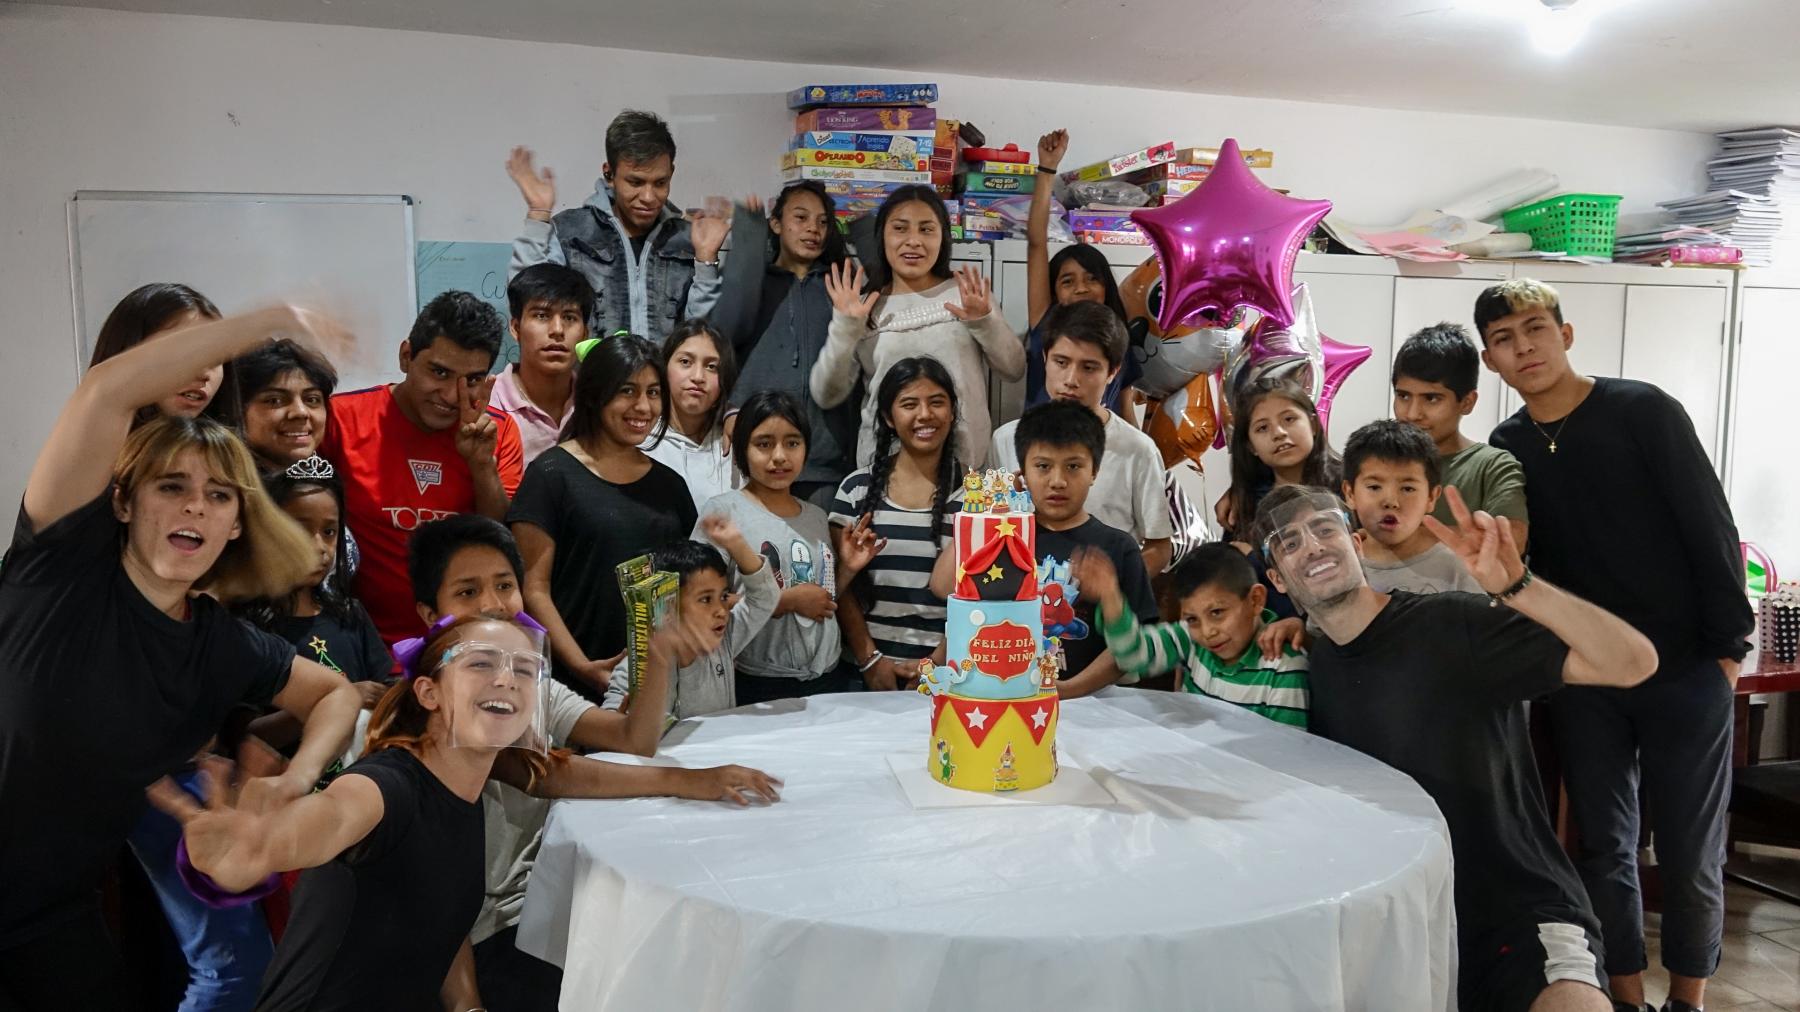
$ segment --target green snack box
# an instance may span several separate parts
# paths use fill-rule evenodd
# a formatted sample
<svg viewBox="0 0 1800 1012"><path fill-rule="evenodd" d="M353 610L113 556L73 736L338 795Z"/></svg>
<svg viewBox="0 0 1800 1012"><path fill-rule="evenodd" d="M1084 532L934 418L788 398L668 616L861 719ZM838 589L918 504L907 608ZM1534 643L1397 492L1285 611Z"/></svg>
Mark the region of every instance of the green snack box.
<svg viewBox="0 0 1800 1012"><path fill-rule="evenodd" d="M1011 195L1032 193L1037 183L1036 174L1023 175L977 172L967 172L960 176L961 192L965 194L986 195Z"/></svg>

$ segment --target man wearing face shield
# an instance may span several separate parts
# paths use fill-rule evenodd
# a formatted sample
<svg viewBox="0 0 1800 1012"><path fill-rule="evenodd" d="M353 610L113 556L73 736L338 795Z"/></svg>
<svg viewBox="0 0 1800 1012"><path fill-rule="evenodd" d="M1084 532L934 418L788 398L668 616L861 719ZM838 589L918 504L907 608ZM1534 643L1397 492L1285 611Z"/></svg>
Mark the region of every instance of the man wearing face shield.
<svg viewBox="0 0 1800 1012"><path fill-rule="evenodd" d="M1311 650L1311 731L1363 752L1411 776L1436 801L1448 825L1455 864L1461 1009L1503 1012L1610 1011L1600 964L1599 930L1580 881L1552 831L1529 744L1521 702L1572 684L1628 687L1647 679L1658 663L1650 642L1621 619L1530 574L1507 526L1483 512L1470 515L1454 488L1445 491L1458 527L1425 521L1470 571L1487 594L1378 592L1366 584L1349 514L1337 497L1321 489L1284 485L1266 496L1258 511L1257 530L1273 581L1323 634Z"/></svg>

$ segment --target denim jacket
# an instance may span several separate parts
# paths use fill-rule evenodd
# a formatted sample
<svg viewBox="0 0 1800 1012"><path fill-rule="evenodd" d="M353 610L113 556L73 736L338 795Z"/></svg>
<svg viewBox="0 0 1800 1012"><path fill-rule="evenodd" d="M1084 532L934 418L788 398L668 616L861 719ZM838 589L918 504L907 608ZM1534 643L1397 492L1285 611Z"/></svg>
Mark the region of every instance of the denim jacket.
<svg viewBox="0 0 1800 1012"><path fill-rule="evenodd" d="M708 314L718 296L720 277L717 265L696 265L687 221L673 204L666 204L648 236L641 260L633 255L629 239L612 212L612 191L603 179L583 206L559 212L549 223L527 218L520 236L514 241L509 276L537 263L549 262L568 265L581 272L596 292L590 334L603 337L623 328L659 344L682 319Z"/></svg>

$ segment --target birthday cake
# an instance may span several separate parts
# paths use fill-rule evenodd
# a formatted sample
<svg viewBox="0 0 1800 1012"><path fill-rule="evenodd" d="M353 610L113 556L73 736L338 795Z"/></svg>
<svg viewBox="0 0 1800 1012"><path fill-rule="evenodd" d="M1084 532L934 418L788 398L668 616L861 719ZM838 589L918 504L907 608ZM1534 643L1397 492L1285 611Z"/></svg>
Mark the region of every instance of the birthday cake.
<svg viewBox="0 0 1800 1012"><path fill-rule="evenodd" d="M985 792L1027 791L1050 783L1057 774L1055 735L1058 713L1056 641L1045 641L1035 550L1035 517L1028 493L1014 489L1010 472L992 471L983 476L972 471L965 480L963 510L954 517L955 586L947 603L945 666L921 662L920 690L932 696L931 732L926 766L936 781L958 789Z"/></svg>

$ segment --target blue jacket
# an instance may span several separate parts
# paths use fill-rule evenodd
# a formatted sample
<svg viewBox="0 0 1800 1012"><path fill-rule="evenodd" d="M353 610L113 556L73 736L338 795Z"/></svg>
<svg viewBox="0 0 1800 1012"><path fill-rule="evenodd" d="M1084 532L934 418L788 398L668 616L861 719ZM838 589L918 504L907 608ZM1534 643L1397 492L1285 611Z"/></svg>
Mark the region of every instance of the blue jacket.
<svg viewBox="0 0 1800 1012"><path fill-rule="evenodd" d="M595 309L589 322L591 336L603 337L623 328L658 343L684 318L707 315L719 295L720 274L717 265L697 265L686 219L675 205L666 204L647 237L641 258L633 255L629 239L612 212L612 191L602 178L583 206L559 212L549 223L528 218L514 244L508 277L533 264L548 262L568 265L580 271L595 290Z"/></svg>

